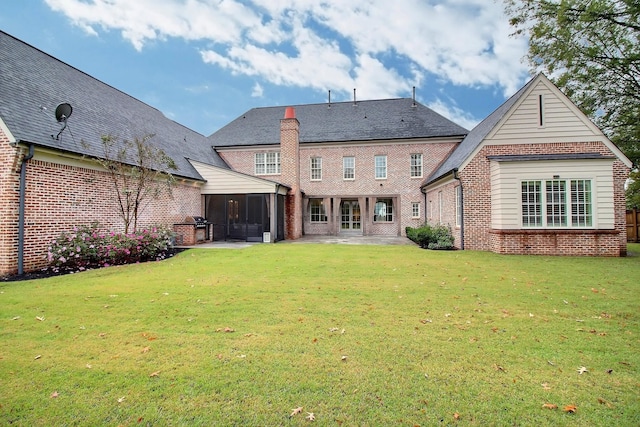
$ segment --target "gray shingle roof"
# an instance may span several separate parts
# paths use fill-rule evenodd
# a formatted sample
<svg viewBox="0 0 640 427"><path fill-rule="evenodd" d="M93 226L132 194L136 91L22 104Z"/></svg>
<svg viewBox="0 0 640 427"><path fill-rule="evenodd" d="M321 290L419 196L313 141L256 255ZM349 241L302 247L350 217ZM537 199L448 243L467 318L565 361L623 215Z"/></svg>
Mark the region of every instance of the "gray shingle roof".
<svg viewBox="0 0 640 427"><path fill-rule="evenodd" d="M156 134L150 141L173 158L179 169L173 173L178 176L197 179L203 179L185 158L191 158L201 162L223 167L228 167L213 149L206 137L167 118L158 110L1 31L0 33L0 117L18 141L84 155L101 157L102 152L101 135L110 134L120 139L140 138L148 134ZM68 126L57 141L54 137L61 129L54 116L55 107L64 101L72 105L74 111L68 121Z"/></svg>
<svg viewBox="0 0 640 427"><path fill-rule="evenodd" d="M363 141L464 136L468 131L419 103L414 104L412 99L401 98L380 100L358 101L356 105L352 102L294 105L296 117L300 122L300 143ZM265 144L280 144L280 121L284 116L286 106L251 109L208 137L214 147L246 146Z"/></svg>
<svg viewBox="0 0 640 427"><path fill-rule="evenodd" d="M435 181L450 173L454 170L460 167L467 158L482 142L485 138L493 129L527 90L535 79L533 78L517 92L474 128L462 141L444 162L425 181L423 185L426 185Z"/></svg>

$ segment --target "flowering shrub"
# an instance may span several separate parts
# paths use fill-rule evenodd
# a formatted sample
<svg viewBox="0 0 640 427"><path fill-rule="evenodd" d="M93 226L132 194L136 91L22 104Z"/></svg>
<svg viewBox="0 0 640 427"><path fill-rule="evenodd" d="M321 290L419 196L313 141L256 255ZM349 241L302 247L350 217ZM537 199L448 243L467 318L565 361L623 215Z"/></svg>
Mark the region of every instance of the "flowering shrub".
<svg viewBox="0 0 640 427"><path fill-rule="evenodd" d="M77 227L71 232L64 232L52 242L48 249L48 263L53 272L74 272L94 268L164 259L171 247L172 231L164 227L157 227L128 234L119 234L112 232L100 232L98 223L90 225Z"/></svg>

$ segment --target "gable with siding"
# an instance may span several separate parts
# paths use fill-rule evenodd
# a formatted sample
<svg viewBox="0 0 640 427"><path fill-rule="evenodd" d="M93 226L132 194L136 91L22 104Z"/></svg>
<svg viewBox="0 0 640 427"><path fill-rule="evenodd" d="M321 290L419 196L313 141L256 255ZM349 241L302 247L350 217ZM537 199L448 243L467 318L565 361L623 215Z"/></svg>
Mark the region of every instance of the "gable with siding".
<svg viewBox="0 0 640 427"><path fill-rule="evenodd" d="M575 142L602 141L603 133L565 96L560 96L559 91L546 79L538 79L532 87L529 93L524 96L485 139L486 143L513 143L518 141L530 143L541 142Z"/></svg>

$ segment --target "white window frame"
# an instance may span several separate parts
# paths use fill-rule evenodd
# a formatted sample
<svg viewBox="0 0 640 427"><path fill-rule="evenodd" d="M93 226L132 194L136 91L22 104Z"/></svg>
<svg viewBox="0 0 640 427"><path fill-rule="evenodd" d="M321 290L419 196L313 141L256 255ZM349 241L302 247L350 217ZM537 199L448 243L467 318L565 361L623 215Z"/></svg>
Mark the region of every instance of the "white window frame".
<svg viewBox="0 0 640 427"><path fill-rule="evenodd" d="M377 198L374 207L374 222L380 223L381 222L394 222L394 213L393 198Z"/></svg>
<svg viewBox="0 0 640 427"><path fill-rule="evenodd" d="M277 175L281 173L280 152L261 152L259 153L255 153L254 160L254 169L256 175Z"/></svg>
<svg viewBox="0 0 640 427"><path fill-rule="evenodd" d="M420 218L421 214L421 203L419 202L412 202L411 208L412 210L412 217L413 219Z"/></svg>
<svg viewBox="0 0 640 427"><path fill-rule="evenodd" d="M374 173L375 179L387 179L387 155L375 155L374 158Z"/></svg>
<svg viewBox="0 0 640 427"><path fill-rule="evenodd" d="M322 157L316 156L310 158L310 177L311 181L321 181L322 179Z"/></svg>
<svg viewBox="0 0 640 427"><path fill-rule="evenodd" d="M533 229L586 229L593 228L595 220L594 213L594 186L592 179L577 179L571 178L565 179L553 178L555 179L525 180L520 182L521 201L520 206L521 211L520 220L522 228Z"/></svg>
<svg viewBox="0 0 640 427"><path fill-rule="evenodd" d="M423 174L423 155L420 153L415 153L410 155L410 178L422 178Z"/></svg>
<svg viewBox="0 0 640 427"><path fill-rule="evenodd" d="M343 180L355 180L355 156L344 156L343 159ZM351 165L347 165L347 161L351 161ZM350 174L347 172L351 172Z"/></svg>
<svg viewBox="0 0 640 427"><path fill-rule="evenodd" d="M309 205L310 223L326 223L327 219L326 210L323 199L309 199Z"/></svg>
<svg viewBox="0 0 640 427"><path fill-rule="evenodd" d="M455 225L456 227L460 227L462 222L462 195L461 186L459 185L455 187Z"/></svg>

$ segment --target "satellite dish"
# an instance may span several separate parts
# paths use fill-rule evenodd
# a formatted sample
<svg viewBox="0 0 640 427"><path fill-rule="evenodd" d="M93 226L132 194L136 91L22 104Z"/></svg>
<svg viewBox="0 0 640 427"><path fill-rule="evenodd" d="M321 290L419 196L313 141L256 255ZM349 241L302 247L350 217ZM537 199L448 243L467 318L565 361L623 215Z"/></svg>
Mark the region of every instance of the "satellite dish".
<svg viewBox="0 0 640 427"><path fill-rule="evenodd" d="M57 121L60 122L64 122L69 118L72 113L72 109L73 110L71 105L67 103L62 103L57 106L55 112L55 116Z"/></svg>

